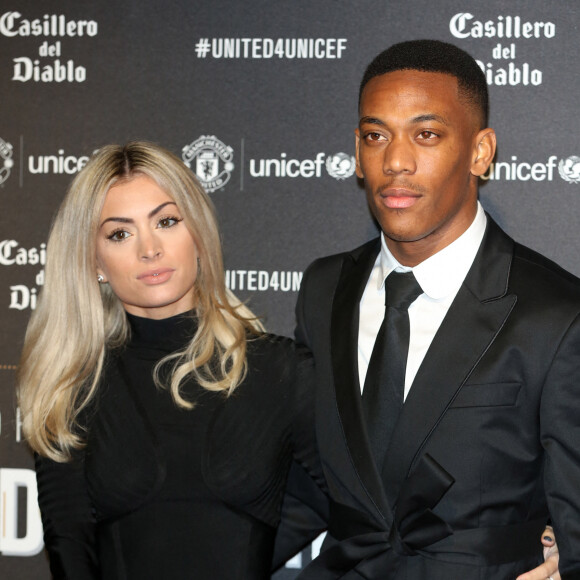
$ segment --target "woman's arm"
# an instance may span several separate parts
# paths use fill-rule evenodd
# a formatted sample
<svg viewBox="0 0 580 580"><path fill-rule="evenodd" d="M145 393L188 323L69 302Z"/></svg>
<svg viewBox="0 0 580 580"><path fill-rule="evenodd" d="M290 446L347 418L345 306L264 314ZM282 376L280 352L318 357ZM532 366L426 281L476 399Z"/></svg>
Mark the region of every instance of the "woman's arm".
<svg viewBox="0 0 580 580"><path fill-rule="evenodd" d="M38 500L43 523L45 544L49 555L50 567L54 580L95 580L100 578L95 536L96 522L87 491L84 473L83 453L77 453L70 463L58 463L44 457L36 456L36 468L38 487Z"/></svg>
<svg viewBox="0 0 580 580"><path fill-rule="evenodd" d="M327 527L328 515L328 501L324 492L325 484L316 443L314 417L315 413L314 386L315 375L312 355L304 348L297 348L297 372L295 390L295 414L293 422L293 441L294 459L289 474L282 507L280 524L277 532L273 565L274 570L316 538Z"/></svg>

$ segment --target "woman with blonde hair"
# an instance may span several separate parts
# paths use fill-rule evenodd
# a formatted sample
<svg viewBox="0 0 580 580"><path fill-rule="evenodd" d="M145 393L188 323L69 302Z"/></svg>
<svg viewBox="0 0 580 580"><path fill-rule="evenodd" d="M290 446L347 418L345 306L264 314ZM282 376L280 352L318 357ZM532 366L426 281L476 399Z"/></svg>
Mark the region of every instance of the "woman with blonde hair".
<svg viewBox="0 0 580 580"><path fill-rule="evenodd" d="M298 429L298 419L309 425L307 391L297 393L295 354L290 340L268 336L255 316L225 286L219 234L211 202L193 175L176 156L157 146L143 141L120 146L102 147L73 181L55 219L48 242L45 286L28 328L18 378L24 432L36 456L39 499L53 578L92 579L194 578L269 579L274 536L293 446L309 429ZM311 445L302 438L299 445L305 458Z"/></svg>

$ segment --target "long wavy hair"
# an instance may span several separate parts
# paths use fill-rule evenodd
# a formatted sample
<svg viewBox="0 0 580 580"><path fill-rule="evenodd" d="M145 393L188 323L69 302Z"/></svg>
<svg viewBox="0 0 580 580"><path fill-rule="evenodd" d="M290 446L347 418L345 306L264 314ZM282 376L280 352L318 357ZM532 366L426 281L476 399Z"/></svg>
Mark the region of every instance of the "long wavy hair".
<svg viewBox="0 0 580 580"><path fill-rule="evenodd" d="M124 146L110 145L101 148L72 182L53 223L48 241L44 288L29 323L17 376L19 402L23 416L23 431L33 450L58 462L69 461L72 450L84 446L84 431L78 417L96 396L107 351L127 343L130 331L125 311L108 284L98 284L96 272L96 239L99 220L106 194L113 185L141 176L148 176L175 201L198 249L199 265L195 288L195 313L198 320L198 328L190 343L182 350L166 357L155 367L154 380L159 387L168 387L176 404L184 408L191 408L195 405L182 396L181 387L185 379L191 376L207 389L231 394L243 379L247 371L246 356L247 340L263 331L261 324L247 307L226 288L219 231L212 202L192 173L179 158L154 143L132 142ZM158 368L168 362L173 364L168 385L161 385Z"/></svg>

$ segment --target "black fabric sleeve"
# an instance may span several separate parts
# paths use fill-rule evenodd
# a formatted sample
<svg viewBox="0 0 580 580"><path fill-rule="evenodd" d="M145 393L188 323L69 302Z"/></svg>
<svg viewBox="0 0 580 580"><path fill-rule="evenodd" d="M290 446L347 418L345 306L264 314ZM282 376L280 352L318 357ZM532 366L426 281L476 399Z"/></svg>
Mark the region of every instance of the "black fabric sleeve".
<svg viewBox="0 0 580 580"><path fill-rule="evenodd" d="M328 513L328 500L324 491L325 485L319 458L315 434L314 373L314 366L311 353L306 348L298 348L298 365L296 390L296 413L293 425L293 439L294 459L290 469L281 512L281 522L277 531L273 561L273 569L280 567L289 559L315 539L327 527Z"/></svg>
<svg viewBox="0 0 580 580"><path fill-rule="evenodd" d="M580 495L578 483L580 479L580 399L579 377L580 370L580 315L578 315L568 329L560 344L545 381L540 410L541 440L545 450L544 481L549 510L559 550L559 569L562 579L580 578Z"/></svg>
<svg viewBox="0 0 580 580"><path fill-rule="evenodd" d="M91 580L100 578L95 533L96 524L87 491L84 473L83 453L76 453L72 461L67 463L59 463L37 455L35 459L38 488L38 498L44 530L44 539L50 562L50 567L54 580Z"/></svg>

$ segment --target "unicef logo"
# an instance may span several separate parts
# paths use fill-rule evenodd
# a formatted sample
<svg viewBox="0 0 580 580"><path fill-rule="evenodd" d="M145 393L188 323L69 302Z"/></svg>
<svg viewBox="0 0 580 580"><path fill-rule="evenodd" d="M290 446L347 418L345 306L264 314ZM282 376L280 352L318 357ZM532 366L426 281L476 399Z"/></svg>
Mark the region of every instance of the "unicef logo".
<svg viewBox="0 0 580 580"><path fill-rule="evenodd" d="M326 168L329 175L338 180L344 180L353 175L355 168L355 157L342 152L340 152L333 155L329 155L326 160Z"/></svg>
<svg viewBox="0 0 580 580"><path fill-rule="evenodd" d="M183 147L182 152L182 158L185 164L194 171L204 188L209 193L213 192L225 186L229 181L234 168L233 157L233 149L225 144L214 136L201 136L190 144Z"/></svg>
<svg viewBox="0 0 580 580"><path fill-rule="evenodd" d="M7 180L10 175L11 170L14 164L12 157L13 151L13 146L9 143L0 138L0 184L2 184Z"/></svg>
<svg viewBox="0 0 580 580"><path fill-rule="evenodd" d="M574 183L576 184L580 183L580 157L576 156L571 156L566 159L560 160L558 167L559 173L561 178L570 183Z"/></svg>

